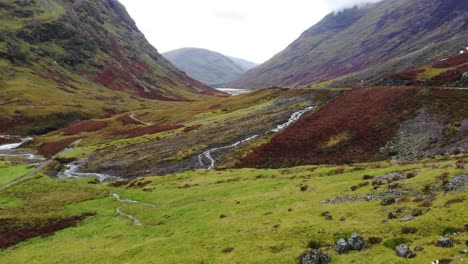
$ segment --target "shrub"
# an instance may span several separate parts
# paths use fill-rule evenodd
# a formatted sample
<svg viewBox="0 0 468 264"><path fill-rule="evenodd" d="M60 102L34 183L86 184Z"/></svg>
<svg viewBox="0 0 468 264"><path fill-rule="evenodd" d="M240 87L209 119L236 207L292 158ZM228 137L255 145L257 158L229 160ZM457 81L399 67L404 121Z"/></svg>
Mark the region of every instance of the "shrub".
<svg viewBox="0 0 468 264"><path fill-rule="evenodd" d="M441 233L441 235L451 235L459 231L457 230L459 229L451 227L447 227L443 229Z"/></svg>
<svg viewBox="0 0 468 264"><path fill-rule="evenodd" d="M370 180L374 179L374 176L366 175L365 174L362 178L362 180Z"/></svg>
<svg viewBox="0 0 468 264"><path fill-rule="evenodd" d="M372 245L379 244L381 243L383 239L379 237L369 237L368 239L368 243Z"/></svg>
<svg viewBox="0 0 468 264"><path fill-rule="evenodd" d="M402 227L401 232L403 234L413 234L417 233L418 229L414 227Z"/></svg>
<svg viewBox="0 0 468 264"><path fill-rule="evenodd" d="M321 247L321 241L317 240L311 240L308 245L309 248L316 249L320 249Z"/></svg>
<svg viewBox="0 0 468 264"><path fill-rule="evenodd" d="M399 238L388 239L383 242L383 245L388 248L394 250L398 245L408 243L409 241L408 239L401 237L397 237Z"/></svg>

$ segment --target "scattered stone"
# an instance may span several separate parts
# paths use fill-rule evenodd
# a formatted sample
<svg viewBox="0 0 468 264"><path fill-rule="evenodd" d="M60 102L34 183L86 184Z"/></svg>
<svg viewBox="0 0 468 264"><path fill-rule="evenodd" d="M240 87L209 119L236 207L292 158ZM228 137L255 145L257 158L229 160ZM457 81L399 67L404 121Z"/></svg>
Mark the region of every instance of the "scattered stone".
<svg viewBox="0 0 468 264"><path fill-rule="evenodd" d="M303 192L310 190L308 189L310 188L306 185L302 186L301 185L300 190Z"/></svg>
<svg viewBox="0 0 468 264"><path fill-rule="evenodd" d="M381 200L381 205L383 206L387 206L392 204L395 203L395 198L391 197L386 197Z"/></svg>
<svg viewBox="0 0 468 264"><path fill-rule="evenodd" d="M453 247L453 241L448 237L443 237L439 238L439 239L437 243L437 246L445 248L448 248Z"/></svg>
<svg viewBox="0 0 468 264"><path fill-rule="evenodd" d="M342 221L346 221L346 219L343 215L342 218L341 216L339 220Z"/></svg>
<svg viewBox="0 0 468 264"><path fill-rule="evenodd" d="M461 252L459 253L464 254L468 254L468 249L464 249L459 251Z"/></svg>
<svg viewBox="0 0 468 264"><path fill-rule="evenodd" d="M234 249L233 247L228 247L226 248L221 252L225 253L229 253L235 250Z"/></svg>
<svg viewBox="0 0 468 264"><path fill-rule="evenodd" d="M413 258L417 256L415 252L409 250L409 247L405 244L400 244L395 248L396 252L396 253L399 257L408 258Z"/></svg>
<svg viewBox="0 0 468 264"><path fill-rule="evenodd" d="M326 215L325 218L325 220L330 221L334 220L333 219L333 216L329 215Z"/></svg>
<svg viewBox="0 0 468 264"><path fill-rule="evenodd" d="M407 254L409 250L409 247L405 244L401 244L397 246L395 250L396 250L397 255L400 257L406 257Z"/></svg>
<svg viewBox="0 0 468 264"><path fill-rule="evenodd" d="M367 248L366 244L363 238L363 237L358 234L354 233L348 240L348 244L351 250L361 251Z"/></svg>
<svg viewBox="0 0 468 264"><path fill-rule="evenodd" d="M415 252L411 251L410 250L407 254L406 258L415 258L417 255Z"/></svg>
<svg viewBox="0 0 468 264"><path fill-rule="evenodd" d="M350 247L344 238L340 238L336 243L334 249L335 247L335 251L340 254L344 254L350 251Z"/></svg>
<svg viewBox="0 0 468 264"><path fill-rule="evenodd" d="M308 248L300 257L300 263L303 264L325 264L330 262L331 261L331 257L327 254L323 252L319 249L314 249Z"/></svg>
<svg viewBox="0 0 468 264"><path fill-rule="evenodd" d="M384 181L390 182L400 180L407 179L407 178L406 174L398 173L394 172L382 176L376 177L373 180L373 184L374 182L376 183Z"/></svg>
<svg viewBox="0 0 468 264"><path fill-rule="evenodd" d="M419 252L423 251L425 249L421 246L416 246L414 250L414 251Z"/></svg>
<svg viewBox="0 0 468 264"><path fill-rule="evenodd" d="M411 214L411 216L416 217L423 215L423 214L422 210L418 209L414 209Z"/></svg>
<svg viewBox="0 0 468 264"><path fill-rule="evenodd" d="M445 184L445 190L446 192L453 191L459 191L468 190L468 172L462 174L454 176L452 178L449 182Z"/></svg>

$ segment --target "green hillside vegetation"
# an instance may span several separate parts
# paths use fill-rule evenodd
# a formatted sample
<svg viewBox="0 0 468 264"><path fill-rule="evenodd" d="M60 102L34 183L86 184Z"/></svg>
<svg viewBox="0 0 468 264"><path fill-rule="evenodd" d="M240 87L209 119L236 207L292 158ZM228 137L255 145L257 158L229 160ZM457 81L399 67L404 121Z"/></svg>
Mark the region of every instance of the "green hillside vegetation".
<svg viewBox="0 0 468 264"><path fill-rule="evenodd" d="M32 259L37 263L48 263L56 261L71 263L129 262L134 263L266 263L297 263L299 255L310 246L326 249L327 245L333 245L337 239L355 232L363 236L369 246L368 250L340 255L330 250L333 263L429 263L437 259L453 259L465 247L467 208L466 192L452 191L444 193L443 185L468 170L455 168L456 161L467 157L458 156L440 158L402 165L385 162L359 164L344 166L309 166L278 170L262 170L248 169L217 171L197 171L163 177L141 178L121 187L114 187L110 184L93 184L88 180L58 180L40 176L0 192L0 207L2 211L2 230L23 230L55 223L60 219L72 219L79 216L87 216L72 227L47 236L32 238L0 252L0 262L5 263L27 263ZM421 246L425 249L414 259L396 258L394 247L399 241L405 241L412 247ZM392 172L403 173L413 178L372 187L372 177L385 175ZM388 192L389 188L397 188L398 192L410 191L398 198L395 204L382 206L377 194ZM455 242L454 248L439 248L434 243L443 235L449 235ZM134 221L117 213L116 208L140 220L142 225L135 225ZM118 202L110 193L116 193L124 199L132 199L140 202ZM349 201L332 203L323 202L338 197L348 197ZM376 198L369 201L351 198L368 194ZM406 218L417 210L422 214L412 218ZM458 229L462 233L454 236Z"/></svg>
<svg viewBox="0 0 468 264"><path fill-rule="evenodd" d="M223 87L226 83L239 77L246 71L245 64L242 65L237 63L232 59L219 53L204 49L192 48L184 48L171 51L161 54L165 57L177 67L186 73L191 77L197 80L207 84L213 87Z"/></svg>
<svg viewBox="0 0 468 264"><path fill-rule="evenodd" d="M0 81L0 108L3 114L0 118L0 131L4 133L25 134L46 132L63 126L76 120L107 116L126 110L159 107L170 101L199 100L218 93L209 87L190 78L178 70L160 55L146 40L133 21L119 2L113 0L83 1L37 0L39 1L0 1Z"/></svg>

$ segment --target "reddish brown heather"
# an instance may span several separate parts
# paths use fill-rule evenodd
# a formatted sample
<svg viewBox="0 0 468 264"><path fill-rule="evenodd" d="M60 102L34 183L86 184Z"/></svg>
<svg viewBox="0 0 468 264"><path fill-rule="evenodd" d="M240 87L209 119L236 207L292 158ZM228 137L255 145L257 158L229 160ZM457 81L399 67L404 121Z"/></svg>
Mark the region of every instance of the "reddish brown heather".
<svg viewBox="0 0 468 264"><path fill-rule="evenodd" d="M432 79L434 83L434 85L443 85L457 82L457 81L461 80L462 77L464 72L468 72L468 65L464 65L453 70L448 71L440 74Z"/></svg>
<svg viewBox="0 0 468 264"><path fill-rule="evenodd" d="M425 69L412 69L414 70L409 70L397 73L391 75L391 77L406 80L417 80L417 78L418 74L426 72L425 71Z"/></svg>
<svg viewBox="0 0 468 264"><path fill-rule="evenodd" d="M141 123L137 121L132 118L128 115L123 115L125 116L121 116L116 119L121 122L124 125L138 125Z"/></svg>
<svg viewBox="0 0 468 264"><path fill-rule="evenodd" d="M63 136L64 135L68 136L70 135L74 135L78 134L82 132L95 132L103 129L107 127L109 123L102 121L97 121L83 120L85 121L80 121L62 129Z"/></svg>
<svg viewBox="0 0 468 264"><path fill-rule="evenodd" d="M457 66L468 62L468 52L466 52L463 54L451 57L443 61L438 62L434 64L433 63L433 68L448 68Z"/></svg>
<svg viewBox="0 0 468 264"><path fill-rule="evenodd" d="M52 235L57 231L70 227L75 226L76 224L90 216L95 215L92 213L87 213L80 215L67 218L34 219L32 219L32 223L24 226L19 224L21 220L13 218L0 218L0 248L5 249L28 239L40 236Z"/></svg>
<svg viewBox="0 0 468 264"><path fill-rule="evenodd" d="M119 133L119 135L128 135L129 138L137 137L149 134L154 134L162 132L169 131L184 127L183 125L152 125L154 126L149 126L145 127L137 128L122 132Z"/></svg>
<svg viewBox="0 0 468 264"><path fill-rule="evenodd" d="M270 142L257 148L252 153L242 160L242 166L283 166L289 164L320 163L339 163L367 161L375 157L378 152L397 132L401 121L412 116L420 103L419 88L390 88L378 88L352 89L331 100L316 112L304 117L273 138ZM331 145L325 144L335 136L344 134L348 135L342 141Z"/></svg>
<svg viewBox="0 0 468 264"><path fill-rule="evenodd" d="M46 156L51 156L56 154L78 139L79 138L71 138L69 139L65 139L60 141L48 143L45 143L40 146L38 150L41 155Z"/></svg>

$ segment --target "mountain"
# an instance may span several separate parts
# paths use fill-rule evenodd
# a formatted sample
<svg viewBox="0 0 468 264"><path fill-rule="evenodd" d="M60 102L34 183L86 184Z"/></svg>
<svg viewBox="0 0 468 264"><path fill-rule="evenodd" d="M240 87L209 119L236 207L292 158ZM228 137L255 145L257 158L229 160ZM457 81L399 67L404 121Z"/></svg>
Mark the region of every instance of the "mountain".
<svg viewBox="0 0 468 264"><path fill-rule="evenodd" d="M246 71L250 70L258 66L260 64L252 62L238 58L229 56L227 57L229 58L238 65Z"/></svg>
<svg viewBox="0 0 468 264"><path fill-rule="evenodd" d="M23 133L25 129L11 130L18 127L34 127L35 131L28 131L40 133L58 128L75 120L111 115L126 110L155 105L154 100L160 105L172 101L190 101L217 94L215 90L202 83L195 81L179 70L163 57L147 41L125 9L117 0L79 1L57 0L39 0L35 1L0 1L0 88L0 107L2 114L0 118L0 132L12 132Z"/></svg>
<svg viewBox="0 0 468 264"><path fill-rule="evenodd" d="M242 88L257 88L273 86L306 86L311 84L331 82L338 77L347 77L334 84L351 86L360 83L362 79L366 85L374 84L389 73L401 71L424 65L457 54L460 48L466 46L466 37L468 26L467 12L468 8L468 2L455 0L428 0L424 1L404 0L384 0L377 3L329 14L321 21L306 31L295 41L284 50L265 63L247 73L240 78L228 84L229 87ZM366 70L365 74L358 75Z"/></svg>
<svg viewBox="0 0 468 264"><path fill-rule="evenodd" d="M165 57L180 69L185 72L191 77L199 81L214 87L223 87L225 83L233 80L241 76L246 71L244 67L238 64L228 57L219 53L205 49L193 48L183 48L161 54Z"/></svg>

